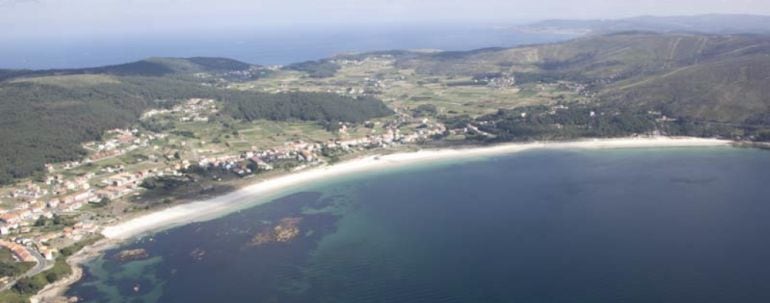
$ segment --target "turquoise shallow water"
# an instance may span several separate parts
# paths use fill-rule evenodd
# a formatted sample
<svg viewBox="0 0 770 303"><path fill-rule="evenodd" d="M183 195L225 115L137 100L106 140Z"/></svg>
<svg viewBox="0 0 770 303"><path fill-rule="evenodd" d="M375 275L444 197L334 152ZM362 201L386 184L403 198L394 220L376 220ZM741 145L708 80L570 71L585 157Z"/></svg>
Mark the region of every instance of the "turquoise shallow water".
<svg viewBox="0 0 770 303"><path fill-rule="evenodd" d="M87 277L68 293L89 302L770 302L770 294L764 285L770 278L770 187L770 153L758 150L723 148L649 149L585 151L533 151L475 161L418 167L342 179L308 187L269 203L214 220L175 228L124 246L89 264ZM258 235L269 234L290 220L297 232L293 239L255 244ZM120 249L145 248L151 258L121 263L114 256Z"/></svg>

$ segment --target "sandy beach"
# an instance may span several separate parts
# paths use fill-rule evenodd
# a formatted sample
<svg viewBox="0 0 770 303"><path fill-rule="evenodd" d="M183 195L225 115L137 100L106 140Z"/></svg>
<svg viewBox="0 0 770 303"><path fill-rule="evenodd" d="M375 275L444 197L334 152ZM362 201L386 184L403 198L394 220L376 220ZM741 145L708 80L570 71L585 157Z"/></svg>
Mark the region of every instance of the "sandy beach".
<svg viewBox="0 0 770 303"><path fill-rule="evenodd" d="M157 232L176 226L213 219L236 211L266 202L293 188L342 176L371 171L378 171L445 161L479 158L516 153L522 151L538 149L607 149L730 146L734 141L712 139L694 138L649 137L643 138L593 139L564 142L513 143L482 147L436 149L397 153L385 155L371 155L331 165L308 169L257 182L230 193L210 199L182 204L136 217L104 228L101 232L106 238L83 249L68 259L68 263L73 266L73 274L69 277L50 285L33 297L31 302L61 302L67 298L61 297L70 285L78 281L82 276L82 264L123 242L140 236Z"/></svg>
<svg viewBox="0 0 770 303"><path fill-rule="evenodd" d="M447 160L501 155L536 149L596 149L621 148L722 146L729 145L731 141L712 139L655 137L648 138L595 139L565 142L549 142L515 143L484 147L457 149L441 149L399 153L380 156L373 155L331 165L309 169L263 181L247 186L234 192L210 199L183 204L134 218L103 229L102 233L106 238L120 241L155 232L175 226L212 219L234 211L268 201L277 194L290 188L339 176L369 171L378 171L418 164Z"/></svg>

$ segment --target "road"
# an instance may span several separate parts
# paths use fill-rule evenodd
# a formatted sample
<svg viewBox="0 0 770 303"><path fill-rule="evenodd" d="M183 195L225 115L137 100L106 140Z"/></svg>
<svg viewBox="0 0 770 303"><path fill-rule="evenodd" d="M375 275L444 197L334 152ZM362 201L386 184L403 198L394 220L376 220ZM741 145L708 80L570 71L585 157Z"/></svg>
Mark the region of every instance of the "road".
<svg viewBox="0 0 770 303"><path fill-rule="evenodd" d="M20 279L26 277L31 277L52 268L55 262L47 260L35 249L31 247L25 247L28 251L36 260L36 265L32 268L22 275L12 280L0 289L0 292L4 291L11 288Z"/></svg>

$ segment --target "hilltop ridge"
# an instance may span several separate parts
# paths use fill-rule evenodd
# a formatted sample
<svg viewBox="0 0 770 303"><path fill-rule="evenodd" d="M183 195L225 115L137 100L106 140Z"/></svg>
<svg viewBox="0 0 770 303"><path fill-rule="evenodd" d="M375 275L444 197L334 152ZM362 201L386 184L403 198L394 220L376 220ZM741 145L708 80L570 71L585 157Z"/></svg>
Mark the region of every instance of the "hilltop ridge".
<svg viewBox="0 0 770 303"><path fill-rule="evenodd" d="M220 73L231 72L246 71L252 68L258 68L258 66L227 58L211 57L193 57L185 58L153 57L137 61L120 64L97 67L85 68L63 69L35 70L0 70L0 81L23 77L34 77L60 75L68 75L91 74L121 76L152 76L157 77L175 74L183 74L203 72L216 72Z"/></svg>

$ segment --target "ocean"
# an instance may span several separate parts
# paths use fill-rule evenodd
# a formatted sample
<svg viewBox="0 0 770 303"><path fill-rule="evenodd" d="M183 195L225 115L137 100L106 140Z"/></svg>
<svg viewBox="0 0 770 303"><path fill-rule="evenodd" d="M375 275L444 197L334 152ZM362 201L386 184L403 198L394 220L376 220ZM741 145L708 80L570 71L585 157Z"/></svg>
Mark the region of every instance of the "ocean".
<svg viewBox="0 0 770 303"><path fill-rule="evenodd" d="M495 47L509 47L519 45L561 41L574 37L569 35L525 33L513 31L511 26L468 24L440 24L426 25L408 24L392 25L330 26L273 29L269 28L249 29L238 31L145 35L127 35L75 37L54 37L41 41L4 41L4 47L0 47L0 69L38 69L90 67L125 63L152 57L180 57L203 56L231 58L254 64L269 65L293 63L330 57L338 53L401 49L438 49L450 51Z"/></svg>
<svg viewBox="0 0 770 303"><path fill-rule="evenodd" d="M207 222L194 223L147 236L110 251L87 265L86 276L67 293L86 302L601 302L770 302L765 282L770 281L770 186L770 153L761 150L715 147L687 148L595 150L537 150L473 160L429 164L344 177L300 188L270 202ZM120 252L136 248L145 253L136 258L120 258Z"/></svg>

